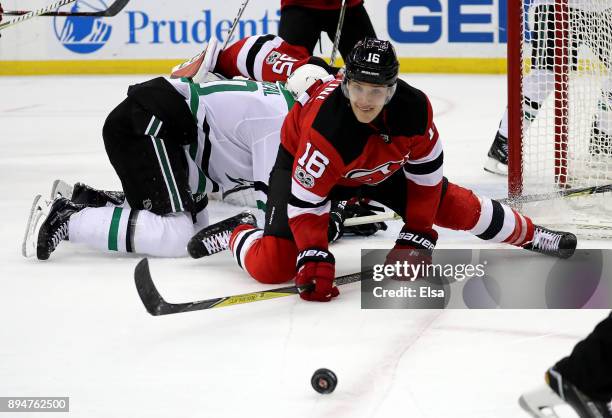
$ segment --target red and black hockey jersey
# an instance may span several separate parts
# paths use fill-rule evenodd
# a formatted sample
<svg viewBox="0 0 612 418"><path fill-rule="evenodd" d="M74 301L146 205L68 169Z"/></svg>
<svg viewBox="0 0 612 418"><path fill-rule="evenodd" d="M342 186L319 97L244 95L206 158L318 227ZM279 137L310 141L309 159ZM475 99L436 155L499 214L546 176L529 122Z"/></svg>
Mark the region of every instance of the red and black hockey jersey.
<svg viewBox="0 0 612 418"><path fill-rule="evenodd" d="M303 106L295 105L285 120L281 134L281 144L294 158L292 172L291 198L288 207L289 223L299 250L313 247L327 248L327 229L330 203L327 198L333 186L348 186L375 185L385 180L398 170L403 169L409 196L405 210L406 225L412 230L431 233L441 191L443 156L442 147L432 116L433 112L427 96L419 90L400 80L394 96L374 122L369 124L360 123L355 117L348 101L340 89L340 78L314 86L309 91L311 98L302 100Z"/></svg>
<svg viewBox="0 0 612 418"><path fill-rule="evenodd" d="M312 63L324 67L332 74L338 70L329 66L320 58L311 56L304 47L290 44L279 37L274 35L260 35L249 37L239 40L220 52L214 71L219 73L226 77L231 78L237 76L242 76L258 81L284 82L299 67L307 63Z"/></svg>
<svg viewBox="0 0 612 418"><path fill-rule="evenodd" d="M340 9L342 4L342 0L281 0L281 9L288 6L297 6L311 8L315 9L330 10L336 10ZM359 5L363 3L363 0L346 0L347 7L351 7Z"/></svg>

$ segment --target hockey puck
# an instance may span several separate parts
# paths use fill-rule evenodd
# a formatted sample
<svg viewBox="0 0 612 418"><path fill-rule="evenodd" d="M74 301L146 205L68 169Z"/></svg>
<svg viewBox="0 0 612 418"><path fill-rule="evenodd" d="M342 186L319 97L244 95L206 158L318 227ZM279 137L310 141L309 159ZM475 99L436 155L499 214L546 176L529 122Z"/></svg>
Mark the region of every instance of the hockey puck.
<svg viewBox="0 0 612 418"><path fill-rule="evenodd" d="M326 368L322 368L315 371L311 379L311 384L314 389L319 393L323 394L327 394L332 393L335 389L337 385L337 378L334 372Z"/></svg>

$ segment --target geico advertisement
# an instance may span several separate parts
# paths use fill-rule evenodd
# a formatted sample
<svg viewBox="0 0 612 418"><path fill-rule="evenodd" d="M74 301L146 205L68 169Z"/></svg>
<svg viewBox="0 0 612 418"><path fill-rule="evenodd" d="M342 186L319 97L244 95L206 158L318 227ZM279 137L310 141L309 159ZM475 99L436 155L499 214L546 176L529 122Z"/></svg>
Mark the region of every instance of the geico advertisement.
<svg viewBox="0 0 612 418"><path fill-rule="evenodd" d="M242 0L207 1L179 0L131 0L116 17L43 17L35 18L5 29L0 40L0 59L96 59L181 58L195 54L203 43L212 37L225 40ZM392 40L401 57L503 57L505 53L506 31L506 0L366 0L365 4L379 37ZM253 0L248 3L232 39L278 32L280 0ZM97 11L106 9L113 0L78 0L59 9L63 11ZM16 0L4 0L4 10L23 9L23 2ZM322 52L317 47L317 53L327 55L331 48L331 43L327 36L322 35Z"/></svg>

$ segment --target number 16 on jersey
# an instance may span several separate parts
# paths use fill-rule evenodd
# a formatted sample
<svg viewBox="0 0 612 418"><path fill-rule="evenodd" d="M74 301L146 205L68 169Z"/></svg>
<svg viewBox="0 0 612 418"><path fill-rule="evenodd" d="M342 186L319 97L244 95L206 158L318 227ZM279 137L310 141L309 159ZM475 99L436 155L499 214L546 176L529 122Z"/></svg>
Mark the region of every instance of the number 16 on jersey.
<svg viewBox="0 0 612 418"><path fill-rule="evenodd" d="M298 165L295 170L295 174L296 180L306 188L311 189L314 185L314 179L317 179L321 177L329 163L329 159L322 153L319 150L315 149L311 152L312 144L308 142L304 153L298 160Z"/></svg>

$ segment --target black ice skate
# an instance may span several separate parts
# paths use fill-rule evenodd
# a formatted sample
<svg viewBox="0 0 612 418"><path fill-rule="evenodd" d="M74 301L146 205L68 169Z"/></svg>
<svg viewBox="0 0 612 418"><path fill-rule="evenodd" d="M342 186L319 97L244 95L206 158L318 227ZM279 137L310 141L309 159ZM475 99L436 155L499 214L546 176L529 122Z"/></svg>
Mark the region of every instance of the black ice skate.
<svg viewBox="0 0 612 418"><path fill-rule="evenodd" d="M37 258L41 260L45 260L49 258L50 254L54 251L62 240L68 239L68 223L70 216L84 208L85 206L75 204L66 198L62 197L58 197L49 205L46 217L42 221L36 239L37 244L36 251Z"/></svg>
<svg viewBox="0 0 612 418"><path fill-rule="evenodd" d="M73 186L62 180L55 180L52 187L50 195L52 200L58 197L64 197L69 199L74 203L81 204L90 207L103 207L109 204L115 206L119 206L123 204L125 200L125 194L120 191L114 191L98 190L83 183L77 182Z"/></svg>
<svg viewBox="0 0 612 418"><path fill-rule="evenodd" d="M538 418L542 417L553 418L558 417L553 407L564 402L573 408L580 418L612 418L612 413L608 403L591 399L565 378L557 371L553 367L547 371L545 376L547 387L541 389L536 391L526 393L521 396L519 400L520 406L532 416Z"/></svg>
<svg viewBox="0 0 612 418"><path fill-rule="evenodd" d="M589 145L589 151L590 155L595 156L608 157L612 156L612 137L601 130L596 119L592 125L590 138Z"/></svg>
<svg viewBox="0 0 612 418"><path fill-rule="evenodd" d="M498 131L495 137L487 156L487 159L485 163L484 170L495 174L504 175L508 175L508 140Z"/></svg>
<svg viewBox="0 0 612 418"><path fill-rule="evenodd" d="M541 226L534 225L534 235L532 241L522 247L525 249L561 258L568 258L573 255L577 244L577 239L574 234L567 232L550 230Z"/></svg>
<svg viewBox="0 0 612 418"><path fill-rule="evenodd" d="M548 370L545 377L549 387L575 410L581 418L612 418L612 412L608 403L591 399L565 378L553 367Z"/></svg>
<svg viewBox="0 0 612 418"><path fill-rule="evenodd" d="M225 250L229 248L229 241L232 231L238 226L242 224L249 224L257 227L257 222L255 216L250 212L246 211L204 228L192 237L188 244L188 251L191 257L198 258L211 255Z"/></svg>

